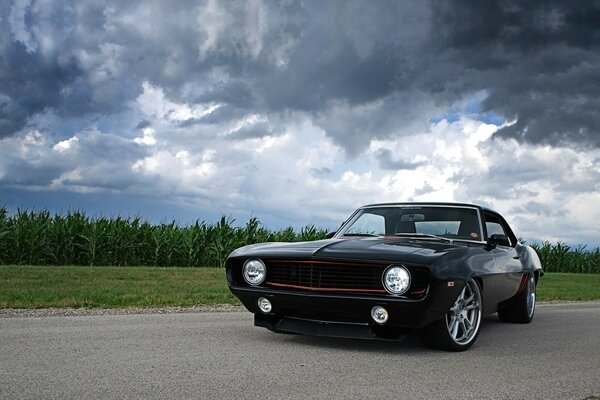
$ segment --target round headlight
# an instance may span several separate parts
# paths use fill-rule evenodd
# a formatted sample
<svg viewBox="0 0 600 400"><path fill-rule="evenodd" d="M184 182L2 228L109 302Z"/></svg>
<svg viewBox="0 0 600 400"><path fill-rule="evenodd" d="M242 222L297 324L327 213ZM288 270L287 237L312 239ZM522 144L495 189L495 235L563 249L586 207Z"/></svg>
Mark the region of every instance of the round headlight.
<svg viewBox="0 0 600 400"><path fill-rule="evenodd" d="M261 260L257 259L250 259L245 262L243 266L242 273L245 280L248 284L253 285L259 285L265 280L266 274L266 266Z"/></svg>
<svg viewBox="0 0 600 400"><path fill-rule="evenodd" d="M407 291L410 285L410 273L405 267L401 266L389 266L385 271L383 275L383 284L386 290L391 294L396 295L400 295Z"/></svg>

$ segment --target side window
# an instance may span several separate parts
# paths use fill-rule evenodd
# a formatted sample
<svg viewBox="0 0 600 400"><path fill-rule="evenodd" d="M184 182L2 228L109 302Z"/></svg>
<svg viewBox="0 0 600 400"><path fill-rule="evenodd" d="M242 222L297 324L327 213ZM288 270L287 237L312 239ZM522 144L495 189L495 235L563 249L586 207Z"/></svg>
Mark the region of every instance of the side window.
<svg viewBox="0 0 600 400"><path fill-rule="evenodd" d="M506 233L502 227L498 222L487 222L486 220L486 226L487 232L489 237L494 234L499 234L506 235Z"/></svg>
<svg viewBox="0 0 600 400"><path fill-rule="evenodd" d="M346 233L352 234L353 233L361 233L377 235L385 235L385 218L381 215L373 214L369 213L365 213L358 218L351 227Z"/></svg>
<svg viewBox="0 0 600 400"><path fill-rule="evenodd" d="M504 235L508 238L510 246L514 246L515 244L514 240L507 230L505 229L503 224L499 218L493 215L486 214L485 217L486 223L486 227L488 238L495 234L500 234Z"/></svg>

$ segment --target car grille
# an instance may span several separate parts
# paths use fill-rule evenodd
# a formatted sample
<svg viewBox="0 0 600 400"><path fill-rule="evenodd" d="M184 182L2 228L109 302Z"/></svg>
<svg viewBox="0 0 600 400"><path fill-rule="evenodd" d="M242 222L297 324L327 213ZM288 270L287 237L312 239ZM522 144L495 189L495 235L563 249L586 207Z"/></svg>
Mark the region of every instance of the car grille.
<svg viewBox="0 0 600 400"><path fill-rule="evenodd" d="M310 291L348 292L382 294L386 293L382 283L382 274L389 264L354 263L308 260L265 260L267 265L267 275L265 283L266 286L298 289ZM425 296L429 285L429 274L427 268L407 267L411 273L412 283L405 297L418 298Z"/></svg>

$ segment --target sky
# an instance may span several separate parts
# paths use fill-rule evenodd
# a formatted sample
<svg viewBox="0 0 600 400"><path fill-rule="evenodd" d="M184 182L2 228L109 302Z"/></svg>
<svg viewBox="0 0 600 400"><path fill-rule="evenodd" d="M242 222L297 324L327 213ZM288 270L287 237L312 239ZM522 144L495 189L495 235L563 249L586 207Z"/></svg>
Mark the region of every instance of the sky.
<svg viewBox="0 0 600 400"><path fill-rule="evenodd" d="M484 205L502 213L520 238L600 246L600 2L530 1L260 1L124 1L5 0L0 3L0 203L14 213L19 207L57 211L82 210L93 216L140 216L151 221L214 222L223 214L243 223L254 216L270 229L311 225L335 230L359 205L399 201L457 201Z"/></svg>

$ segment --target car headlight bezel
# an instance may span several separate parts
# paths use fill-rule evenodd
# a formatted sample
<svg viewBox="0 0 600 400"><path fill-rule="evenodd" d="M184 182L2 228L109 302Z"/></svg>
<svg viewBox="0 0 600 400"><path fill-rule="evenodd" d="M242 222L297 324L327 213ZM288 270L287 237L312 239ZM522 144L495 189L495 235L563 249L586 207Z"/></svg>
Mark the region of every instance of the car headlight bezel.
<svg viewBox="0 0 600 400"><path fill-rule="evenodd" d="M407 292L410 287L411 283L411 277L410 272L405 266L401 265L391 265L386 268L382 276L382 282L385 289L389 294L396 296L400 296Z"/></svg>
<svg viewBox="0 0 600 400"><path fill-rule="evenodd" d="M244 279L248 284L252 286L256 286L260 285L265 281L267 272L265 263L261 260L257 258L253 258L245 261L242 268L242 275Z"/></svg>

